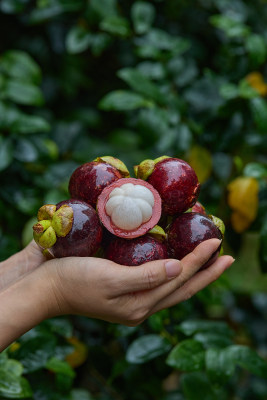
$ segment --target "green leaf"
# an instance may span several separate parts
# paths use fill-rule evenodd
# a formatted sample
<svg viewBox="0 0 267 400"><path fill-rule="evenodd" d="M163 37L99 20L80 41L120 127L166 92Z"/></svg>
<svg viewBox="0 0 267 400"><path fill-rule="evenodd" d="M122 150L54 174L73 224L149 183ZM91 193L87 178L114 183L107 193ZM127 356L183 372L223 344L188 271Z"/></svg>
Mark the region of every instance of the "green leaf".
<svg viewBox="0 0 267 400"><path fill-rule="evenodd" d="M258 34L251 34L246 38L245 45L248 52L249 56L256 66L260 65L266 60L267 54L267 50L266 41L263 37Z"/></svg>
<svg viewBox="0 0 267 400"><path fill-rule="evenodd" d="M40 89L36 86L30 83L17 80L8 80L3 91L2 95L6 98L15 102L16 103L24 105L30 105L39 106L43 104L44 100L43 95Z"/></svg>
<svg viewBox="0 0 267 400"><path fill-rule="evenodd" d="M32 391L28 382L25 378L20 377L8 370L4 370L0 368L0 396L6 398L13 398L17 399L22 398L27 398L32 396Z"/></svg>
<svg viewBox="0 0 267 400"><path fill-rule="evenodd" d="M65 338L70 337L73 333L73 328L72 324L69 319L60 317L56 318L52 318L43 322L43 323L49 327L49 331L61 336ZM62 194L61 192L61 197L60 199L59 197L55 203L57 203L63 200L62 198ZM53 202L50 203L53 204Z"/></svg>
<svg viewBox="0 0 267 400"><path fill-rule="evenodd" d="M129 363L138 364L142 364L155 358L169 351L171 346L169 342L164 338L158 335L154 334L150 334L141 337L137 339L128 347L126 355L126 359Z"/></svg>
<svg viewBox="0 0 267 400"><path fill-rule="evenodd" d="M197 371L203 369L204 365L205 353L202 344L193 339L189 339L181 342L175 346L168 356L166 362L170 366L176 368L182 371L188 371L186 372Z"/></svg>
<svg viewBox="0 0 267 400"><path fill-rule="evenodd" d="M74 378L76 374L75 373L75 372L69 364L65 361L60 360L54 357L52 357L47 361L46 366L47 369L57 374L60 373L68 376Z"/></svg>
<svg viewBox="0 0 267 400"><path fill-rule="evenodd" d="M185 334L186 336L190 336L198 332L204 332L211 331L214 333L224 334L230 337L234 334L227 324L223 321L219 321L199 320L187 320L183 322L178 326L178 330Z"/></svg>
<svg viewBox="0 0 267 400"><path fill-rule="evenodd" d="M157 59L162 57L162 52L169 52L172 56L179 55L183 53L190 48L191 44L188 40L175 36L173 36L162 30L158 29L151 29L148 33L141 37L136 38L135 43L138 47L137 52L140 57Z"/></svg>
<svg viewBox="0 0 267 400"><path fill-rule="evenodd" d="M74 26L69 32L66 39L66 48L69 53L73 54L80 53L88 49L90 45L92 42L92 34L86 29L82 26Z"/></svg>
<svg viewBox="0 0 267 400"><path fill-rule="evenodd" d="M217 14L219 15L213 15L210 19L211 24L217 28L221 29L225 33L227 37L232 38L241 38L246 37L248 36L250 32L250 28L236 19L230 17L225 15Z"/></svg>
<svg viewBox="0 0 267 400"><path fill-rule="evenodd" d="M137 34L143 34L147 32L150 28L154 20L155 16L155 9L153 5L147 2L141 1L136 1L133 5L131 9L131 16L133 21L134 29Z"/></svg>
<svg viewBox="0 0 267 400"><path fill-rule="evenodd" d="M226 100L231 100L237 98L239 95L239 89L237 85L230 83L226 83L222 85L219 90L221 96Z"/></svg>
<svg viewBox="0 0 267 400"><path fill-rule="evenodd" d="M29 140L25 139L19 139L16 143L15 149L14 152L14 158L22 162L33 162L37 160L39 155L37 150L33 143Z"/></svg>
<svg viewBox="0 0 267 400"><path fill-rule="evenodd" d="M60 15L64 13L68 13L80 11L84 8L84 0L43 0L45 1L40 1L30 14L29 17L29 23L34 24L38 24L44 22Z"/></svg>
<svg viewBox="0 0 267 400"><path fill-rule="evenodd" d="M267 130L267 103L265 99L259 98L255 98L250 101L250 106L253 118L255 123L259 130L263 132L265 134Z"/></svg>
<svg viewBox="0 0 267 400"><path fill-rule="evenodd" d="M50 130L50 126L48 122L44 119L41 117L33 115L27 115L22 113L21 112L10 126L11 133L12 132L24 134L29 134L41 132L46 132Z"/></svg>
<svg viewBox="0 0 267 400"><path fill-rule="evenodd" d="M250 99L254 98L259 96L259 95L258 91L253 88L246 79L242 79L239 83L238 89L239 91L239 95L241 98Z"/></svg>
<svg viewBox="0 0 267 400"><path fill-rule="evenodd" d="M83 389L72 389L70 393L70 400L94 400L93 396L87 391Z"/></svg>
<svg viewBox="0 0 267 400"><path fill-rule="evenodd" d="M150 79L156 80L160 80L165 78L166 74L166 71L162 63L158 62L144 61L137 65L137 69L141 72L142 75Z"/></svg>
<svg viewBox="0 0 267 400"><path fill-rule="evenodd" d="M208 378L204 373L200 372L193 372L191 373L183 374L181 377L181 384L183 392L185 396L186 400L198 400L202 399L209 400L217 400L217 396L214 391L212 386Z"/></svg>
<svg viewBox="0 0 267 400"><path fill-rule="evenodd" d="M223 349L219 350L211 349L207 350L206 357L206 361L207 369L212 378L217 380L220 375L224 375L228 377L232 376L235 368L238 365L246 369L252 373L265 379L267 375L267 362L258 355L255 351L248 347L241 345L233 345Z"/></svg>
<svg viewBox="0 0 267 400"><path fill-rule="evenodd" d="M212 347L217 348L223 348L232 344L232 339L228 336L227 336L223 333L217 333L206 331L208 332L200 332L194 335L193 339L197 341L200 343L206 348Z"/></svg>
<svg viewBox="0 0 267 400"><path fill-rule="evenodd" d="M93 11L102 19L106 17L115 16L117 15L117 0L101 0L101 2L98 1L100 0L90 0L90 6Z"/></svg>
<svg viewBox="0 0 267 400"><path fill-rule="evenodd" d="M127 19L121 17L115 16L109 16L102 20L100 24L100 29L111 34L115 36L119 36L124 38L130 35L130 29L129 24Z"/></svg>
<svg viewBox="0 0 267 400"><path fill-rule="evenodd" d="M119 90L108 93L100 102L99 105L100 109L108 111L125 111L134 110L143 107L150 107L154 103L152 103L140 95L133 92L127 91Z"/></svg>
<svg viewBox="0 0 267 400"><path fill-rule="evenodd" d="M11 163L13 159L13 145L10 139L8 138L4 138L1 134L0 137L0 171L1 171L8 167Z"/></svg>
<svg viewBox="0 0 267 400"><path fill-rule="evenodd" d="M24 10L27 5L31 0L2 0L0 3L0 10L4 13L11 14L15 14L20 13Z"/></svg>
<svg viewBox="0 0 267 400"><path fill-rule="evenodd" d="M38 64L25 52L17 50L10 50L3 54L0 59L0 71L2 71L10 77L14 78L14 79L32 83L39 84L41 80L41 70Z"/></svg>
<svg viewBox="0 0 267 400"><path fill-rule="evenodd" d="M24 372L27 373L33 372L45 367L48 361L54 354L56 346L56 337L51 334L42 334L24 341L22 342L20 347L15 353L16 358L20 360L24 367Z"/></svg>
<svg viewBox="0 0 267 400"><path fill-rule="evenodd" d="M258 179L267 177L267 165L260 164L260 163L253 162L246 165L243 172L244 175L247 176L253 177Z"/></svg>
<svg viewBox="0 0 267 400"><path fill-rule="evenodd" d="M164 104L164 97L161 93L157 86L147 78L139 71L133 68L125 68L118 71L117 75L123 80L134 90L144 96L151 99L160 104Z"/></svg>

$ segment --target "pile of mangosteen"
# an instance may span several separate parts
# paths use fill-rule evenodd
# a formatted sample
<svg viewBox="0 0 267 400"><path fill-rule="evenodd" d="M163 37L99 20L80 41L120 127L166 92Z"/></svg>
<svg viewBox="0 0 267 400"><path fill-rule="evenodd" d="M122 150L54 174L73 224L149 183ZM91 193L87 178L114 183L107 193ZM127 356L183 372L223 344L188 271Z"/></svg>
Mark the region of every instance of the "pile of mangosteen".
<svg viewBox="0 0 267 400"><path fill-rule="evenodd" d="M195 172L188 163L180 159L163 156L154 160L145 160L133 168L136 178L131 178L128 169L122 161L110 156L104 156L79 166L70 177L69 186L70 199L61 202L55 205L50 204L44 205L39 209L37 217L38 221L33 227L34 238L47 257L54 258L73 256L83 257L96 256L108 259L123 265L136 266L149 261L168 258L174 258L181 259L203 241L212 238L222 239L224 232L224 224L219 218L206 214L205 208L197 201L200 189L200 185ZM212 259L219 256L220 247Z"/></svg>

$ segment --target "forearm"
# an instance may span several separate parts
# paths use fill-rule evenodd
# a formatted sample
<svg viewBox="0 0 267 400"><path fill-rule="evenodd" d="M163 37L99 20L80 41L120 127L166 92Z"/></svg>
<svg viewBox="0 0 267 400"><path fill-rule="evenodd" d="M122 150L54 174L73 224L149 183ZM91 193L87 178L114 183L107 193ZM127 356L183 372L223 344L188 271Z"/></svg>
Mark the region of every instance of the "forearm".
<svg viewBox="0 0 267 400"><path fill-rule="evenodd" d="M4 350L9 344L43 320L52 316L55 309L53 302L54 298L51 292L51 283L47 276L46 268L45 267L36 270L24 276L11 285L0 293L0 351Z"/></svg>

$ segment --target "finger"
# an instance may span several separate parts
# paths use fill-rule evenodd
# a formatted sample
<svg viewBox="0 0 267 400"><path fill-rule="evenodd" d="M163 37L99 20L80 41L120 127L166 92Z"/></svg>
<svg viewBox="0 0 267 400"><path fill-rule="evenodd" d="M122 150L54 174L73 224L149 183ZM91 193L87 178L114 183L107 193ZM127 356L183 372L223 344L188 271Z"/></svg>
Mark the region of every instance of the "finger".
<svg viewBox="0 0 267 400"><path fill-rule="evenodd" d="M121 270L119 277L118 274L118 265L114 263L114 275L118 277L116 281L117 290L115 294L125 294L131 292L137 292L150 289L153 289L171 280L173 281L172 286L164 285L163 293L161 297L168 294L179 287L198 271L200 267L206 263L212 255L218 248L221 242L217 239L211 239L202 243L191 253L184 257L182 261L174 260L159 260L146 263L136 267L120 266ZM151 294L150 304L154 304L158 299Z"/></svg>
<svg viewBox="0 0 267 400"><path fill-rule="evenodd" d="M234 260L231 256L221 256L208 268L204 270L199 272L190 279L182 286L177 290L173 292L169 295L161 299L155 306L151 311L151 315L156 312L165 308L167 308L189 299L198 292L219 278L223 272L231 266Z"/></svg>
<svg viewBox="0 0 267 400"><path fill-rule="evenodd" d="M121 294L120 295L133 292L138 292L154 288L178 276L181 274L182 268L182 264L179 260L171 259L166 259L164 260L159 260L148 262L139 266L131 267L114 264L112 273L113 277L116 276L116 284L117 292L115 295ZM118 266L120 269L118 272Z"/></svg>

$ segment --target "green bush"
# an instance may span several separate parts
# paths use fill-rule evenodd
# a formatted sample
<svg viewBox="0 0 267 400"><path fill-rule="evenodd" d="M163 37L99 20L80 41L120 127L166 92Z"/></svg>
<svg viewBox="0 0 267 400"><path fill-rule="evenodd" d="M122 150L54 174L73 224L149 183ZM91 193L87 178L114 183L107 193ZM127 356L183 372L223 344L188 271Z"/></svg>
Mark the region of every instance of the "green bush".
<svg viewBox="0 0 267 400"><path fill-rule="evenodd" d="M122 159L129 168L146 158L155 158L164 154L185 159L194 167L202 184L200 199L209 212L222 218L226 224L225 252L235 255L237 260L230 272L187 302L156 314L138 328L126 328L80 317L52 319L44 322L26 334L0 356L0 394L2 398L130 400L155 399L262 399L267 397L266 337L267 331L266 317L267 225L267 58L266 31L267 3L263 0L196 0L141 1L93 0L1 0L0 5L0 212L0 258L4 259L29 242L34 216L41 204L58 202L68 197L68 178L77 166L100 155L113 155ZM77 355L87 361L74 372L68 357L75 347L70 337L79 338Z"/></svg>

